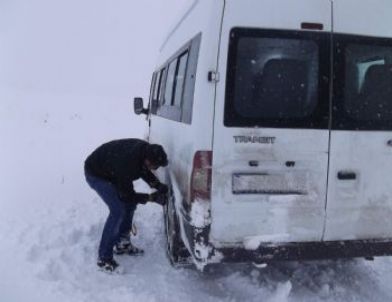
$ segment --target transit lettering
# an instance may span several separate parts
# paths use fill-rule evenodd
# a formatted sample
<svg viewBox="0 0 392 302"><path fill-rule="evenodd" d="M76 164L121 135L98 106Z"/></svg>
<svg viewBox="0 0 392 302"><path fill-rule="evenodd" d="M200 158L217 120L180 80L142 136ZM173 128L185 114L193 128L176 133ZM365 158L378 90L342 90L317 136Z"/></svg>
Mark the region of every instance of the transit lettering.
<svg viewBox="0 0 392 302"><path fill-rule="evenodd" d="M234 136L235 143L250 143L269 144L274 144L276 139L276 137L268 137L250 136Z"/></svg>

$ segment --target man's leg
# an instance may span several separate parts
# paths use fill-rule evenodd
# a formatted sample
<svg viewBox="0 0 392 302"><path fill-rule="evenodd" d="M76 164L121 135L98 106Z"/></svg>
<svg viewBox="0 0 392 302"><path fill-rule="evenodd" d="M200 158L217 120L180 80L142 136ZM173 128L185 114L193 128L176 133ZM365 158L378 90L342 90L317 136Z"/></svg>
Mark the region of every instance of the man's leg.
<svg viewBox="0 0 392 302"><path fill-rule="evenodd" d="M123 254L136 255L140 255L145 252L141 249L136 247L131 243L130 236L130 231L132 227L133 216L136 209L137 204L126 204L126 211L127 213L120 227L120 236L119 240L115 246L114 250L115 254L119 255Z"/></svg>
<svg viewBox="0 0 392 302"><path fill-rule="evenodd" d="M135 210L136 210L137 204L129 203L125 204L126 214L120 227L120 239L118 243L120 243L124 245L129 245L130 243L130 231L132 227L133 218Z"/></svg>
<svg viewBox="0 0 392 302"><path fill-rule="evenodd" d="M109 182L90 175L86 174L86 179L92 189L94 189L107 205L109 209L109 215L104 226L101 241L99 247L98 255L100 260L109 260L113 259L113 248L116 243L119 239L120 235L120 228L127 214L125 203L120 200L118 196L117 191L113 184Z"/></svg>

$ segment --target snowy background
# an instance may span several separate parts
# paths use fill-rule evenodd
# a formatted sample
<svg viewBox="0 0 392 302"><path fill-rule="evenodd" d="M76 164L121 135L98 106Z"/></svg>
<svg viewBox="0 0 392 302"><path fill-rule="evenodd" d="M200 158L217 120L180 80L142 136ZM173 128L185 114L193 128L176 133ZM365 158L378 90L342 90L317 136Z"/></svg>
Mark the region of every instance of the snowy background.
<svg viewBox="0 0 392 302"><path fill-rule="evenodd" d="M43 302L122 301L392 301L392 262L390 258L378 259L372 263L361 260L294 263L281 263L258 269L248 265L222 266L211 268L204 274L188 269L173 270L165 256L165 244L161 208L154 205L140 206L135 217L139 232L136 243L146 249L146 256L138 258L119 258L121 265L125 267L125 274L110 276L97 271L95 263L97 245L107 213L105 206L83 180L83 162L86 156L100 144L112 139L127 137L144 137L145 120L132 114L132 96L148 97L150 78L160 45L173 21L191 0L66 0L0 0L0 260L0 302L38 301Z"/></svg>

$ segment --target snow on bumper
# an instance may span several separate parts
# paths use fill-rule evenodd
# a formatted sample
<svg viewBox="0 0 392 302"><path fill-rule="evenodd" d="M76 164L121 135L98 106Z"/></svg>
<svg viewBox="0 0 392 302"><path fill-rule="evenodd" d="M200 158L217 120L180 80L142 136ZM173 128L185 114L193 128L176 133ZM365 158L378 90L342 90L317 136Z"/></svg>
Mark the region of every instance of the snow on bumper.
<svg viewBox="0 0 392 302"><path fill-rule="evenodd" d="M228 263L242 263L249 262L266 263L277 260L305 260L328 259L386 256L392 256L392 239L374 240L357 240L317 242L301 242L263 243L255 249L248 249L243 243L231 246L221 246L214 242L210 241L210 225L202 227L196 227L192 225L190 217L184 219L184 229L186 237L194 262L198 268L202 270L206 264L223 262Z"/></svg>
<svg viewBox="0 0 392 302"><path fill-rule="evenodd" d="M193 203L189 216L182 210L183 225L184 229L183 238L196 266L202 270L206 264L225 262L252 262L265 263L277 260L304 260L327 259L386 256L392 255L392 239L372 240L319 241L317 242L287 242L289 237L288 234L280 234L273 236L258 236L244 238L244 241L231 245L222 245L221 243L210 240L211 221L209 204L201 201Z"/></svg>

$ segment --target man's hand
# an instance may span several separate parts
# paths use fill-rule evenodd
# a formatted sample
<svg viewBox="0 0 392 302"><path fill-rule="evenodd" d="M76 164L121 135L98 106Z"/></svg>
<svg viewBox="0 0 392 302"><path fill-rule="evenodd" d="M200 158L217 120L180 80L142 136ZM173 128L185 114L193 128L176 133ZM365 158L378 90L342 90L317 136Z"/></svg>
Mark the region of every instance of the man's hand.
<svg viewBox="0 0 392 302"><path fill-rule="evenodd" d="M163 194L158 191L157 192L151 193L149 196L149 201L157 203L163 206L166 204L166 200L167 200L166 194Z"/></svg>
<svg viewBox="0 0 392 302"><path fill-rule="evenodd" d="M167 194L169 190L167 185L163 184L164 183L159 183L156 187L157 191L162 194Z"/></svg>

